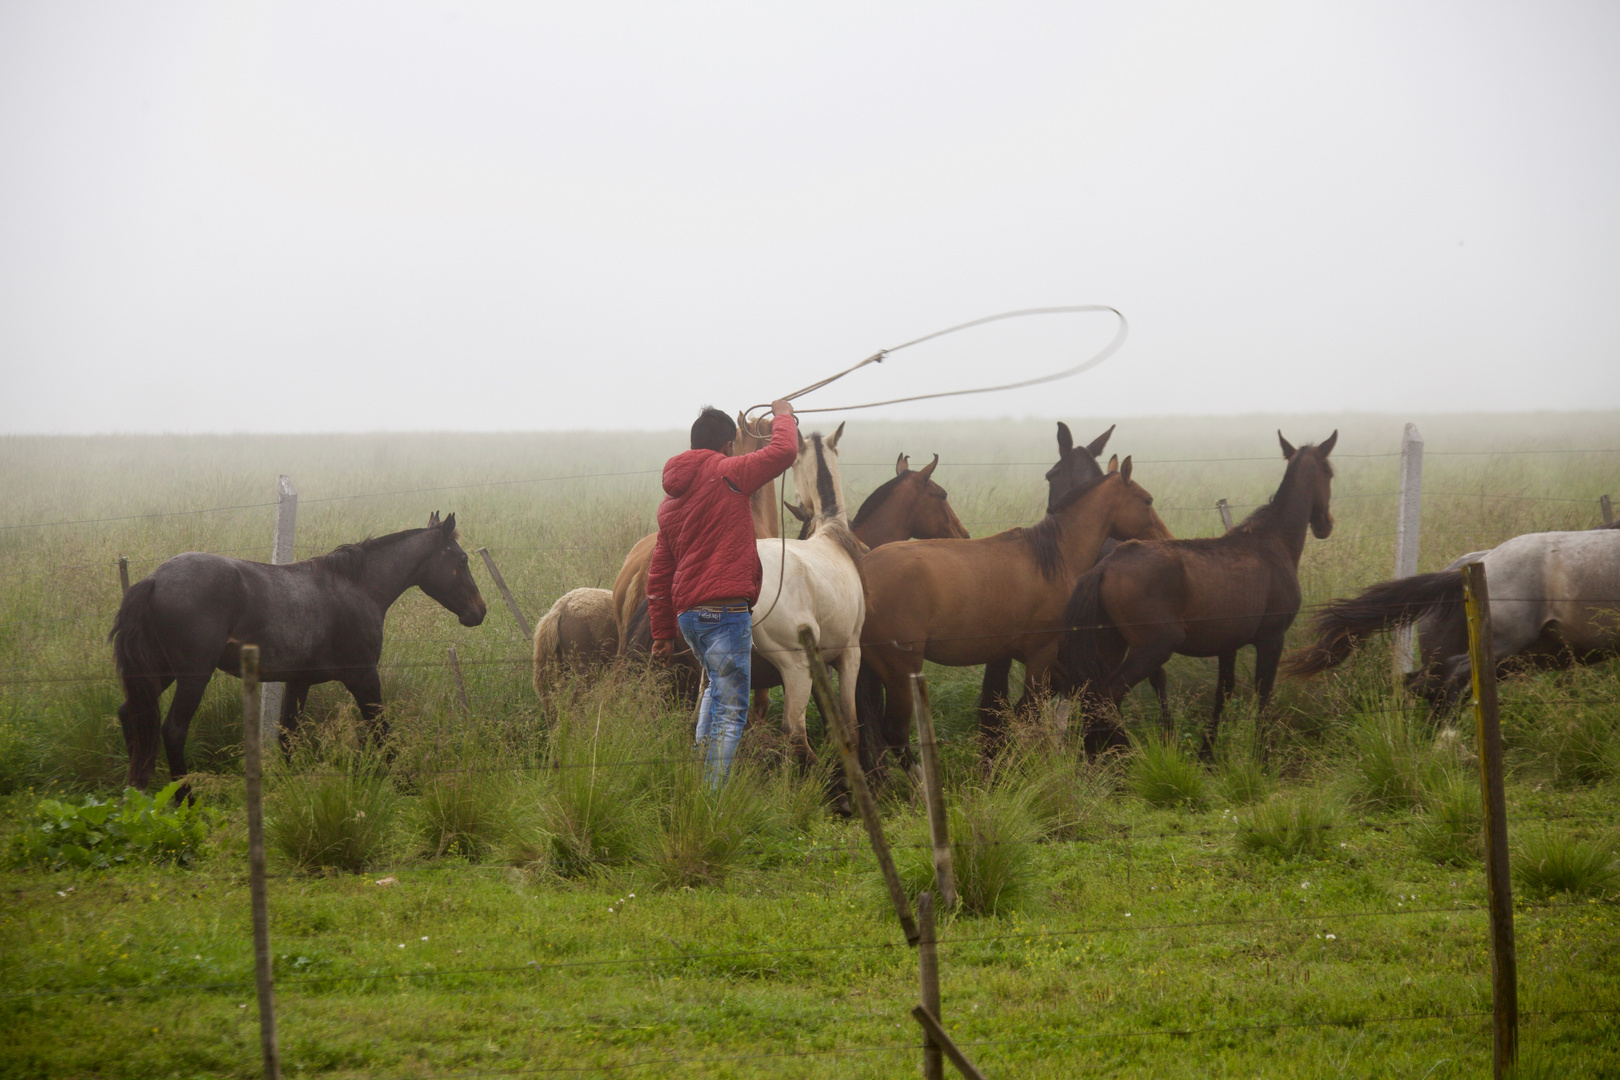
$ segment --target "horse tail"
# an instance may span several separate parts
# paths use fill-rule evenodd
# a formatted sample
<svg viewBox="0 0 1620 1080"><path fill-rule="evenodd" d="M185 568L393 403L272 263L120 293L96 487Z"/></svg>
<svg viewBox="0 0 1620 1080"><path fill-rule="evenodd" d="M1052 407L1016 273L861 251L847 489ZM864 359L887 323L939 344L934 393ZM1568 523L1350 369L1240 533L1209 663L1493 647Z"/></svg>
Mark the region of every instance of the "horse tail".
<svg viewBox="0 0 1620 1080"><path fill-rule="evenodd" d="M533 673L533 685L538 696L545 697L548 670L559 662L560 637L559 629L564 607L564 599L559 599L541 619L534 632Z"/></svg>
<svg viewBox="0 0 1620 1080"><path fill-rule="evenodd" d="M1364 590L1356 597L1331 601L1311 620L1317 641L1289 655L1284 662L1284 672L1295 677L1309 677L1339 665L1366 637L1410 625L1432 609L1461 603L1463 599L1463 578L1461 570L1447 570L1382 582Z"/></svg>
<svg viewBox="0 0 1620 1080"><path fill-rule="evenodd" d="M116 668L128 691L143 680L151 680L155 686L166 660L152 619L155 584L151 576L137 582L125 593L107 640L113 643Z"/></svg>
<svg viewBox="0 0 1620 1080"><path fill-rule="evenodd" d="M1079 577L1063 614L1063 629L1059 645L1057 672L1060 681L1059 690L1066 693L1087 692L1101 694L1109 674L1102 648L1102 636L1105 630L1113 630L1113 626L1103 606L1101 596L1105 567L1100 564Z"/></svg>

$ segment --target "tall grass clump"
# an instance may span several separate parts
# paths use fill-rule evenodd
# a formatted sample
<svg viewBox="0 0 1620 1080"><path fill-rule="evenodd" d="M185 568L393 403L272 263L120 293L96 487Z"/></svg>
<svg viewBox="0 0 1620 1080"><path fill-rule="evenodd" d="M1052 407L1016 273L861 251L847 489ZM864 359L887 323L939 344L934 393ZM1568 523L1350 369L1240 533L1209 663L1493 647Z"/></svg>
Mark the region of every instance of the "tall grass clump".
<svg viewBox="0 0 1620 1080"><path fill-rule="evenodd" d="M976 784L959 789L948 801L947 816L959 913L978 916L1003 914L1016 909L1028 899L1036 877L1033 846L1042 839L1042 830L1030 808L1034 798L1030 788L1002 789ZM896 850L896 862L906 888L913 897L934 887L934 871L926 815L914 815L901 831L902 843Z"/></svg>
<svg viewBox="0 0 1620 1080"><path fill-rule="evenodd" d="M1375 809L1392 810L1412 809L1422 804L1426 789L1443 780L1446 763L1432 745L1421 723L1408 710L1372 708L1358 713L1351 719L1348 732L1351 761L1347 778L1351 797L1360 805Z"/></svg>
<svg viewBox="0 0 1620 1080"><path fill-rule="evenodd" d="M1557 693L1563 700L1548 702L1536 700L1543 687L1533 687L1527 700L1516 701L1509 708L1504 738L1528 755L1530 766L1546 775L1555 784L1566 787L1597 783L1620 777L1620 717L1612 704L1591 704L1567 701L1571 688L1559 682L1550 682L1545 690Z"/></svg>
<svg viewBox="0 0 1620 1080"><path fill-rule="evenodd" d="M290 764L267 770L266 835L270 847L301 871L359 872L378 864L390 851L401 806L382 753L365 742L352 724L328 724L300 740Z"/></svg>
<svg viewBox="0 0 1620 1080"><path fill-rule="evenodd" d="M1144 739L1132 738L1132 745L1135 752L1128 767L1128 782L1137 795L1151 806L1162 809L1181 809L1200 811L1208 807L1209 799L1204 772L1199 763L1186 755L1176 742L1150 736Z"/></svg>
<svg viewBox="0 0 1620 1080"><path fill-rule="evenodd" d="M1017 802L1044 838L1069 841L1091 835L1118 783L1117 769L1110 760L1097 764L1088 763L1082 752L1053 748L1044 744L1024 745L1011 741L991 765L989 781L992 793Z"/></svg>
<svg viewBox="0 0 1620 1080"><path fill-rule="evenodd" d="M1430 781L1423 794L1422 812L1413 826L1412 835L1414 846L1423 856L1436 862L1462 866L1480 858L1483 851L1483 814L1481 793L1478 778L1460 770L1446 770Z"/></svg>
<svg viewBox="0 0 1620 1080"><path fill-rule="evenodd" d="M647 826L645 820L669 777L668 762L691 756L684 719L665 714L665 704L653 687L607 679L592 687L574 686L572 694L556 696L558 717L549 734L539 815L551 867L565 876L578 876L600 865L624 863L634 855Z"/></svg>
<svg viewBox="0 0 1620 1080"><path fill-rule="evenodd" d="M1339 819L1339 806L1320 789L1310 788L1287 794L1277 794L1236 818L1237 836L1243 850L1278 859L1323 855L1336 840L1334 829Z"/></svg>
<svg viewBox="0 0 1620 1080"><path fill-rule="evenodd" d="M764 837L782 831L782 809L770 799L770 790L751 766L737 761L728 780L717 788L709 786L707 764L694 754L688 759L674 761L662 768L663 776L658 799L640 819L642 825L636 847L641 859L651 869L654 884L667 889L717 884L724 879L748 850L758 850Z"/></svg>
<svg viewBox="0 0 1620 1080"><path fill-rule="evenodd" d="M516 774L496 764L473 764L489 760L472 757L462 760L462 768L432 776L422 782L414 810L416 828L425 853L429 855L482 859L497 847L512 830L518 813Z"/></svg>
<svg viewBox="0 0 1620 1080"><path fill-rule="evenodd" d="M1617 862L1617 845L1611 837L1587 840L1564 831L1543 829L1525 833L1514 846L1511 863L1515 885L1528 897L1540 899L1558 894L1602 896L1620 889L1620 866Z"/></svg>

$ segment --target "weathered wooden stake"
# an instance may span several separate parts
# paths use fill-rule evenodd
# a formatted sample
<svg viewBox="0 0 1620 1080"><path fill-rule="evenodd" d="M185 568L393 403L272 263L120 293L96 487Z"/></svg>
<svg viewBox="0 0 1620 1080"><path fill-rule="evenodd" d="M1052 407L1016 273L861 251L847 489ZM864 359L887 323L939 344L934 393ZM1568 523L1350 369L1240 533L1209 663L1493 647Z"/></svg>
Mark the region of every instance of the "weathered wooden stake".
<svg viewBox="0 0 1620 1080"><path fill-rule="evenodd" d="M280 475L278 479L275 522L271 558L272 564L281 565L296 561L295 537L296 533L297 493L288 475ZM272 741L278 737L280 719L285 691L285 683L274 682L264 685L260 720L264 741Z"/></svg>
<svg viewBox="0 0 1620 1080"><path fill-rule="evenodd" d="M453 674L461 707L465 713L470 713L470 705L457 652L455 645L451 644L448 648L449 665Z"/></svg>
<svg viewBox="0 0 1620 1080"><path fill-rule="evenodd" d="M240 650L243 696L245 790L246 794L250 869L250 887L261 1044L266 1080L280 1080L280 1064L273 991L273 974L269 938L263 812L261 715L261 685L259 679L260 649L255 645L242 645Z"/></svg>
<svg viewBox="0 0 1620 1080"><path fill-rule="evenodd" d="M933 860L937 885L941 901L947 910L954 909L956 902L952 856L937 743L925 676L919 673L911 676L914 714L917 723L925 799L927 804Z"/></svg>
<svg viewBox="0 0 1620 1080"><path fill-rule="evenodd" d="M850 718L843 716L840 698L833 692L831 681L810 626L800 626L799 640L808 660L814 694L840 756L850 790L867 831L870 843L886 883L892 902L908 943L917 945L919 933L883 831L881 819L858 758L857 748L851 736L853 729Z"/></svg>
<svg viewBox="0 0 1620 1080"><path fill-rule="evenodd" d="M1492 951L1494 1076L1499 1080L1510 1074L1517 1060L1517 1031L1518 1023L1516 961L1502 763L1502 751L1488 586L1484 564L1478 560L1463 567L1473 695L1484 812L1485 854Z"/></svg>
<svg viewBox="0 0 1620 1080"><path fill-rule="evenodd" d="M936 933L934 917L934 898L932 892L925 891L918 897L917 910L920 935L918 943L919 955L920 1004L937 1019L941 1014ZM941 1048L925 1030L925 1038L922 1069L924 1080L943 1080L943 1057Z"/></svg>
<svg viewBox="0 0 1620 1080"><path fill-rule="evenodd" d="M1601 496L1599 501L1602 520L1605 525L1612 524L1614 520L1613 508L1610 495L1606 494Z"/></svg>
<svg viewBox="0 0 1620 1080"><path fill-rule="evenodd" d="M121 588L121 594L127 594L130 588L128 564L128 560L126 556L120 556L117 563Z"/></svg>
<svg viewBox="0 0 1620 1080"><path fill-rule="evenodd" d="M1424 442L1415 424L1406 423L1402 440L1394 576L1399 579L1417 574L1421 513L1421 489ZM1407 626L1395 631L1391 636L1393 672L1398 685L1409 671L1413 671L1413 627Z"/></svg>
<svg viewBox="0 0 1620 1080"><path fill-rule="evenodd" d="M482 557L491 576L503 596L508 607L526 638L532 639L533 635L532 627L524 615L498 569L487 547L479 547L478 552Z"/></svg>
<svg viewBox="0 0 1620 1080"><path fill-rule="evenodd" d="M948 1036L939 1022L924 1006L918 1005L912 1009L912 1015L922 1027L927 1036L937 1044L959 1073L970 1080L987 1080L984 1076L967 1058Z"/></svg>
<svg viewBox="0 0 1620 1080"><path fill-rule="evenodd" d="M1222 523L1224 531L1229 532L1233 529L1233 521L1230 507L1226 499L1223 498L1218 500L1217 507Z"/></svg>

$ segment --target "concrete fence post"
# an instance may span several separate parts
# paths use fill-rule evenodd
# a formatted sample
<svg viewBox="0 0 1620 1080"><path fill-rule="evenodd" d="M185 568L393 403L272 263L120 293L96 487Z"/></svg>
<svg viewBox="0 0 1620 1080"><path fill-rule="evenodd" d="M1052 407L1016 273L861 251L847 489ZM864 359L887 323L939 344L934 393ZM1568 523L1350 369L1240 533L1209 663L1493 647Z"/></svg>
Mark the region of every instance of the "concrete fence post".
<svg viewBox="0 0 1620 1080"><path fill-rule="evenodd" d="M1400 467L1399 498L1396 535L1394 578L1402 578L1415 575L1418 567L1421 506L1422 466L1424 442L1415 424L1407 423L1403 433ZM1398 683L1413 669L1413 628L1409 626L1398 629L1392 636L1393 672Z"/></svg>
<svg viewBox="0 0 1620 1080"><path fill-rule="evenodd" d="M121 594L127 594L130 588L128 564L128 560L127 556L120 556L117 563L121 589Z"/></svg>
<svg viewBox="0 0 1620 1080"><path fill-rule="evenodd" d="M288 475L282 474L278 480L275 521L272 545L271 564L280 565L296 561L295 546L295 534L297 510L297 493ZM279 723L285 691L285 683L264 683L261 701L261 729L264 742L274 741L279 736Z"/></svg>
<svg viewBox="0 0 1620 1080"><path fill-rule="evenodd" d="M1223 498L1218 500L1217 507L1222 523L1224 532L1230 532L1233 527L1233 521L1230 507L1226 499Z"/></svg>

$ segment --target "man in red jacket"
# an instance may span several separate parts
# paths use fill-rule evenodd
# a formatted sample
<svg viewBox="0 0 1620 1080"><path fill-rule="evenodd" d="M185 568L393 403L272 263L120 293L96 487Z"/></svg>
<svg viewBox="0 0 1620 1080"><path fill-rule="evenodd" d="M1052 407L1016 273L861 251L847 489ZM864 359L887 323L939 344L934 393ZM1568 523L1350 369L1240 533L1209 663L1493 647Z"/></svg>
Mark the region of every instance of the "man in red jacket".
<svg viewBox="0 0 1620 1080"><path fill-rule="evenodd" d="M750 454L730 457L737 426L724 412L706 406L691 429L691 449L668 460L662 475L666 496L658 511L659 532L646 583L655 659L669 659L677 631L683 636L708 675L699 710L695 741L706 748L710 782L718 787L727 777L745 725L749 699L752 637L751 607L759 598L762 576L749 497L791 467L798 453L798 433L791 404L779 399L771 404L775 419L770 444Z"/></svg>

